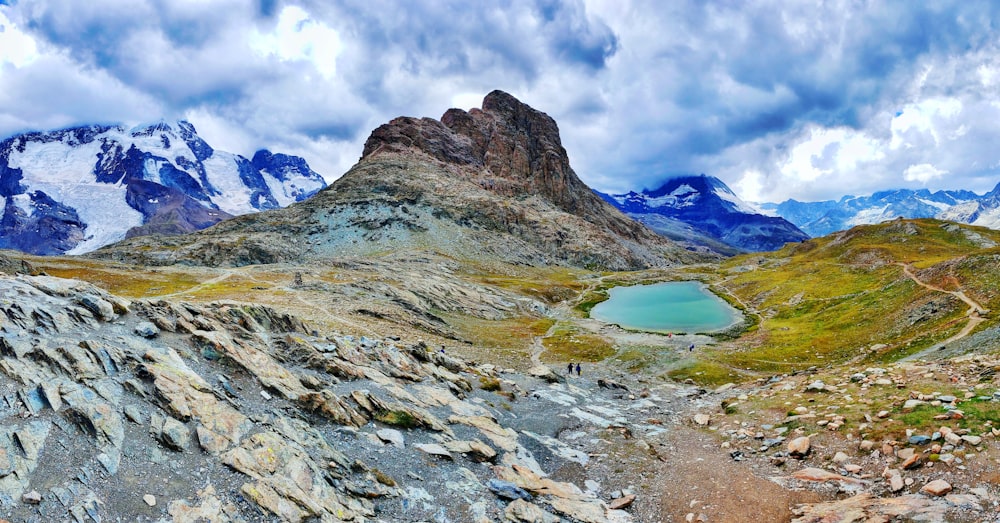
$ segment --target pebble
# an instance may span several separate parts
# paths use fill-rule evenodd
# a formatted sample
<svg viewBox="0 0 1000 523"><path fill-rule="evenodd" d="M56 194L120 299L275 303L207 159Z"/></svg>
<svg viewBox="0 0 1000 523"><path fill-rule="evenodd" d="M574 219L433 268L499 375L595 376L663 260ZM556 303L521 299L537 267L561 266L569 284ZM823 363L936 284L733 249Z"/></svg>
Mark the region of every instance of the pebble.
<svg viewBox="0 0 1000 523"><path fill-rule="evenodd" d="M891 491L896 492L901 491L904 487L904 482L901 476L897 473L890 475L889 480L890 487Z"/></svg>
<svg viewBox="0 0 1000 523"><path fill-rule="evenodd" d="M705 414L696 414L693 419L696 424L702 426L707 426L711 420L709 415Z"/></svg>
<svg viewBox="0 0 1000 523"><path fill-rule="evenodd" d="M979 446L982 442L982 437L978 436L970 435L964 435L960 438L966 442L973 446Z"/></svg>
<svg viewBox="0 0 1000 523"><path fill-rule="evenodd" d="M41 503L42 497L40 493L35 490L25 493L22 497L22 501L26 503L36 505Z"/></svg>
<svg viewBox="0 0 1000 523"><path fill-rule="evenodd" d="M636 499L636 495L632 494L626 496L615 499L608 503L608 508L611 510L618 510L623 509L631 505Z"/></svg>
<svg viewBox="0 0 1000 523"><path fill-rule="evenodd" d="M148 506L152 507L156 505L156 497L150 494L147 494L143 496L143 500Z"/></svg>
<svg viewBox="0 0 1000 523"><path fill-rule="evenodd" d="M952 486L945 480L938 479L924 485L919 491L935 496L942 496L952 491Z"/></svg>
<svg viewBox="0 0 1000 523"><path fill-rule="evenodd" d="M922 463L920 454L913 454L902 463L901 466L904 470L908 470L913 469L919 467Z"/></svg>

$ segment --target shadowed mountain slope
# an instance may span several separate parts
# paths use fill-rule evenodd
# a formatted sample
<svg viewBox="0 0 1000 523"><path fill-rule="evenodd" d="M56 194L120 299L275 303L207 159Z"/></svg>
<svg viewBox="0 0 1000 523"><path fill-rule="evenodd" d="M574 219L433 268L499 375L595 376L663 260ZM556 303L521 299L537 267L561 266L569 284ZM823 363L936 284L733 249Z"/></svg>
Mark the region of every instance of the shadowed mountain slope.
<svg viewBox="0 0 1000 523"><path fill-rule="evenodd" d="M617 208L661 234L669 238L684 237L718 250L715 244L721 242L731 251L766 251L777 250L787 243L804 241L808 236L784 218L764 215L743 201L724 183L715 177L702 175L677 177L667 180L659 189L613 195L598 194Z"/></svg>

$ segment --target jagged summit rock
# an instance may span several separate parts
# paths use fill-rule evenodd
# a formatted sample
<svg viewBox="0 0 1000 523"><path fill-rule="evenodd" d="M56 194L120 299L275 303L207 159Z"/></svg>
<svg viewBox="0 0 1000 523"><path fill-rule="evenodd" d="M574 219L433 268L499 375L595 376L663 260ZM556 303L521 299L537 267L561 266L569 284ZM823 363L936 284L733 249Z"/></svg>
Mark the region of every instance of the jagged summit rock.
<svg viewBox="0 0 1000 523"><path fill-rule="evenodd" d="M281 207L309 197L327 184L302 158L260 150L252 159L214 149L200 137L192 123L181 121L174 123L161 122L129 128L121 125L92 125L47 132L24 133L0 141L0 248L12 248L35 254L81 254L129 236L152 234L179 234L202 229L234 215Z"/></svg>
<svg viewBox="0 0 1000 523"><path fill-rule="evenodd" d="M484 260L533 265L561 264L605 269L631 269L704 260L714 255L705 249L695 252L664 238L620 213L593 193L572 171L554 119L499 90L486 95L482 109L447 111L441 119L401 117L375 129L366 142L361 159L348 173L313 198L287 208L228 221L214 228L181 239L135 240L95 254L156 264L177 262L237 265L414 250L430 250L460 259Z"/></svg>

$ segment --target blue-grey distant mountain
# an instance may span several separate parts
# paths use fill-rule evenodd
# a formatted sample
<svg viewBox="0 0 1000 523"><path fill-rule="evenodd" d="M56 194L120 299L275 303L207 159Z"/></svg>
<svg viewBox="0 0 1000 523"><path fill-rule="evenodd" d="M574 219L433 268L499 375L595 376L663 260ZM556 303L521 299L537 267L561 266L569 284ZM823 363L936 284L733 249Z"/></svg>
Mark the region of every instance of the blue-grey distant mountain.
<svg viewBox="0 0 1000 523"><path fill-rule="evenodd" d="M728 247L729 252L751 251L758 252L778 249L786 243L807 240L808 236L784 218L764 215L740 199L719 179L706 175L678 177L668 180L659 189L613 195L598 193L607 201L638 221L667 237L692 241L718 249L720 243Z"/></svg>
<svg viewBox="0 0 1000 523"><path fill-rule="evenodd" d="M261 149L251 159L214 149L199 137L193 125L182 120L173 125L164 122L132 128L121 126L91 125L55 131L23 133L0 141L0 248L12 248L35 254L76 254L88 252L126 237L151 233L176 234L202 229L232 216L281 207L307 198L326 186L323 177L311 170L304 159Z"/></svg>
<svg viewBox="0 0 1000 523"><path fill-rule="evenodd" d="M993 191L982 196L970 191L939 191L899 189L878 192L868 196L845 196L838 201L803 202L788 200L779 204L762 204L761 209L785 218L812 236L822 236L863 224L872 224L899 218L936 218L1000 229L1000 184Z"/></svg>

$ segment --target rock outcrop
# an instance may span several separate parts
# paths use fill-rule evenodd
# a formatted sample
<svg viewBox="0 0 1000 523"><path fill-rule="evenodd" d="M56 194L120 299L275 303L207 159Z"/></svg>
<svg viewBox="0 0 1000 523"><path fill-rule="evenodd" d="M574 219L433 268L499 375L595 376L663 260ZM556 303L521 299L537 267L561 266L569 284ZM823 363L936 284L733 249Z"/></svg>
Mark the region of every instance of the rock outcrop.
<svg viewBox="0 0 1000 523"><path fill-rule="evenodd" d="M502 375L492 366L477 368L418 343L406 346L393 341L334 335L322 337L299 319L263 306L233 303L200 306L170 301L125 301L86 283L44 276L0 276L0 492L3 517L17 521L93 520L254 521L497 521L509 516L521 521L631 521L629 513L609 508L610 499L549 475L556 468L586 463L587 455L552 437L540 435L536 417L571 402L578 423L590 423L611 411L606 407L584 414L596 398L582 399L582 391L523 375L503 375L501 392L473 388L479 374L500 381ZM528 399L524 390L538 387L538 394ZM499 400L512 402L504 409L493 407ZM562 421L545 430L557 434Z"/></svg>

